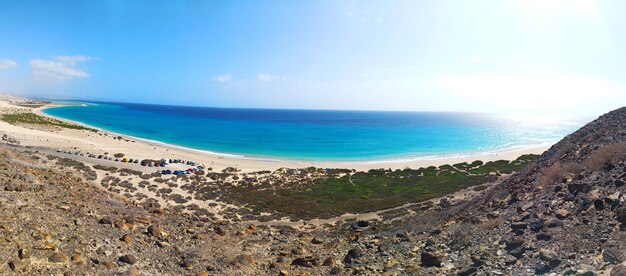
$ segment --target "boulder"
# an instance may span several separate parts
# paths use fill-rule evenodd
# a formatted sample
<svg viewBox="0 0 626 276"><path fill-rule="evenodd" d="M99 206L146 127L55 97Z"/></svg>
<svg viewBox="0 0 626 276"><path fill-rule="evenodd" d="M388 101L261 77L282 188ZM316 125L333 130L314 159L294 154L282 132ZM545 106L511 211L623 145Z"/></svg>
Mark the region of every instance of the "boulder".
<svg viewBox="0 0 626 276"><path fill-rule="evenodd" d="M302 257L294 259L291 263L291 265L304 267L311 268L318 266L319 266L319 261L313 257L312 256L308 256L306 257Z"/></svg>
<svg viewBox="0 0 626 276"><path fill-rule="evenodd" d="M470 266L465 268L464 268L460 270L457 274L459 276L469 276L474 274L477 270L477 268Z"/></svg>
<svg viewBox="0 0 626 276"><path fill-rule="evenodd" d="M542 241L547 241L551 240L552 236L550 234L544 233L539 233L536 235L536 239Z"/></svg>
<svg viewBox="0 0 626 276"><path fill-rule="evenodd" d="M620 264L615 266L611 269L610 276L626 276L626 262Z"/></svg>
<svg viewBox="0 0 626 276"><path fill-rule="evenodd" d="M64 255L65 254L59 252L55 252L48 258L49 262L56 263L62 263L67 262L68 258L68 257Z"/></svg>
<svg viewBox="0 0 626 276"><path fill-rule="evenodd" d="M622 262L626 261L625 254L617 248L608 248L603 250L602 255L603 260L608 263L613 264L618 264Z"/></svg>
<svg viewBox="0 0 626 276"><path fill-rule="evenodd" d="M147 229L148 234L154 237L158 237L164 234L164 230L161 228L155 225L150 225Z"/></svg>
<svg viewBox="0 0 626 276"><path fill-rule="evenodd" d="M9 263L9 267L15 272L19 273L22 272L26 272L28 268L28 262L23 260L14 260Z"/></svg>
<svg viewBox="0 0 626 276"><path fill-rule="evenodd" d="M540 259L547 263L551 268L556 268L561 262L556 252L548 249L542 249L539 251L539 255Z"/></svg>
<svg viewBox="0 0 626 276"><path fill-rule="evenodd" d="M527 223L523 222L514 222L516 223L512 223L510 226L513 230L517 230L526 229L528 227Z"/></svg>
<svg viewBox="0 0 626 276"><path fill-rule="evenodd" d="M530 224L530 230L534 232L537 232L541 230L545 227L545 221L542 219L536 219L538 220L533 220Z"/></svg>
<svg viewBox="0 0 626 276"><path fill-rule="evenodd" d="M522 247L525 241L522 237L515 237L513 238L512 238L507 241L506 240L506 245L505 249L510 250L517 248Z"/></svg>
<svg viewBox="0 0 626 276"><path fill-rule="evenodd" d="M568 185L568 191L571 193L578 193L576 192L588 193L590 190L591 192L591 186L587 185L589 184L579 183L573 183Z"/></svg>
<svg viewBox="0 0 626 276"><path fill-rule="evenodd" d="M565 224L560 219L556 218L552 218L550 219L545 222L546 227L551 228L561 227Z"/></svg>
<svg viewBox="0 0 626 276"><path fill-rule="evenodd" d="M621 206L623 207L618 208L614 211L615 213L615 217L617 221L624 225L625 223L626 225L626 206Z"/></svg>
<svg viewBox="0 0 626 276"><path fill-rule="evenodd" d="M344 258L344 263L349 264L353 263L354 261L362 256L362 253L360 249L356 248L348 251Z"/></svg>
<svg viewBox="0 0 626 276"><path fill-rule="evenodd" d="M250 255L245 254L241 254L241 255L236 256L232 262L230 263L234 266L239 268L250 267L254 266L256 264L256 260Z"/></svg>
<svg viewBox="0 0 626 276"><path fill-rule="evenodd" d="M567 218L569 216L570 212L564 209L560 209L555 212L555 216L559 219L562 219L560 220Z"/></svg>
<svg viewBox="0 0 626 276"><path fill-rule="evenodd" d="M132 243L133 239L131 235L130 234L126 234L122 236L121 240L127 243L128 244Z"/></svg>
<svg viewBox="0 0 626 276"><path fill-rule="evenodd" d="M548 265L542 262L535 264L534 270L536 275L542 275L549 272L552 269Z"/></svg>
<svg viewBox="0 0 626 276"><path fill-rule="evenodd" d="M137 258L133 255L129 255L131 254L127 255L124 255L120 257L119 256L119 261L123 262L124 263L131 264L135 264L137 262Z"/></svg>
<svg viewBox="0 0 626 276"><path fill-rule="evenodd" d="M422 266L427 267L441 267L441 264L443 260L443 256L430 252L422 252L421 255L421 260Z"/></svg>

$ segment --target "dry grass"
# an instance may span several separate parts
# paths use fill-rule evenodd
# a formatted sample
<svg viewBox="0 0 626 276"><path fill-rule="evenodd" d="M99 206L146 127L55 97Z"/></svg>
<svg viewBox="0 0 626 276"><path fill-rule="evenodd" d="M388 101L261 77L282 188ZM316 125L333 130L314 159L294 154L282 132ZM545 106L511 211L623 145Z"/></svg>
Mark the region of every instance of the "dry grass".
<svg viewBox="0 0 626 276"><path fill-rule="evenodd" d="M585 171L594 171L601 170L606 163L617 163L621 160L626 159L626 142L618 142L611 144L605 145L599 148L589 155L589 157L580 163L574 162L554 162L544 170L538 178L538 185L544 188L553 184L562 182L568 173L575 174ZM566 152L560 151L555 157L560 159ZM562 148L563 149L571 148L567 146Z"/></svg>
<svg viewBox="0 0 626 276"><path fill-rule="evenodd" d="M562 182L566 172L566 166L559 163L555 163L545 169L541 174L538 179L538 185L543 188L547 187L556 183Z"/></svg>
<svg viewBox="0 0 626 276"><path fill-rule="evenodd" d="M603 146L599 148L590 155L589 158L584 161L584 165L586 169L591 170L600 170L605 164L610 163L617 163L622 160L626 157L626 142L618 142L616 143L610 144Z"/></svg>

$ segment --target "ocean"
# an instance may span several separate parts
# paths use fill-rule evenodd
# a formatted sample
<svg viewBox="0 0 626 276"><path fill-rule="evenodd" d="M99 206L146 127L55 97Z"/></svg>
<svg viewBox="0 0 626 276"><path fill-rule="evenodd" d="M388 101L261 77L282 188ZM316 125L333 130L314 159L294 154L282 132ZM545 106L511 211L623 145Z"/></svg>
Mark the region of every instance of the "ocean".
<svg viewBox="0 0 626 276"><path fill-rule="evenodd" d="M584 121L564 118L516 116L476 113L432 112L404 112L256 109L194 107L123 103L79 102L64 102L66 106L48 108L42 111L46 114L75 121L105 130L126 135L194 149L253 158L282 159L306 161L351 161L404 160L478 154L554 143L583 125Z"/></svg>

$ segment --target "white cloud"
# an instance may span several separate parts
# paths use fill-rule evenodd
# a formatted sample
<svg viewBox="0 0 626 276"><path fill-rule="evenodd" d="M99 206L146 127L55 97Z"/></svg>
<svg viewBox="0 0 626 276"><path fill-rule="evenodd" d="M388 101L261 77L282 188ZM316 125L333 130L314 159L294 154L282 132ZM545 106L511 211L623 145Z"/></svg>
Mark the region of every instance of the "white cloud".
<svg viewBox="0 0 626 276"><path fill-rule="evenodd" d="M59 56L55 57L55 60L73 65L74 65L78 62L85 62L94 59L94 58L87 56L77 55L73 55L75 56Z"/></svg>
<svg viewBox="0 0 626 276"><path fill-rule="evenodd" d="M353 16L355 13L356 12L351 11L346 14L349 18L350 17Z"/></svg>
<svg viewBox="0 0 626 276"><path fill-rule="evenodd" d="M286 78L281 76L269 74L258 74L257 77L258 80L264 82L269 82L279 80L285 80Z"/></svg>
<svg viewBox="0 0 626 276"><path fill-rule="evenodd" d="M7 59L1 59L0 62L0 69L8 69L12 68L17 67L17 63L15 61Z"/></svg>
<svg viewBox="0 0 626 276"><path fill-rule="evenodd" d="M225 74L213 77L213 79L216 83L217 82L223 83L228 82L232 80L232 75L229 73L227 73Z"/></svg>
<svg viewBox="0 0 626 276"><path fill-rule="evenodd" d="M77 63L92 60L93 58L86 56L77 55L75 56L58 56L53 58L53 60L47 60L37 59L29 61L33 76L37 80L42 81L59 82L79 78L87 78L91 76L88 73L82 69L77 67Z"/></svg>

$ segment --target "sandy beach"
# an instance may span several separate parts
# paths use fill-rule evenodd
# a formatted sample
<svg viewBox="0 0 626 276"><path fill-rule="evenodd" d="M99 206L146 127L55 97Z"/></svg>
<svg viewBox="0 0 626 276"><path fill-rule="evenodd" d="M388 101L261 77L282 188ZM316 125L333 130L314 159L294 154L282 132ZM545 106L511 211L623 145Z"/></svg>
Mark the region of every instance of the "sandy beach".
<svg viewBox="0 0 626 276"><path fill-rule="evenodd" d="M391 160L352 162L307 162L301 161L264 159L225 154L220 154L180 147L157 142L140 139L102 130L96 132L65 129L46 129L39 127L16 126L0 121L0 128L2 132L20 141L21 145L50 150L55 150L59 148L75 150L79 150L85 153L92 153L97 155L107 153L111 155L115 153L123 153L133 159L158 159L163 158L195 161L217 170L221 170L228 167L234 167L244 172L264 170L275 170L281 168L303 168L311 166L325 168L345 168L359 170L366 170L378 168L389 168L394 169L415 168L480 160L484 161L505 160L513 160L521 155L530 153L539 154L548 149L550 145L541 145L519 149L510 150L472 155L429 158L413 160ZM42 116L53 117L43 113L42 109L50 107L49 105L33 109L14 106L4 99L0 104L0 113L9 113L17 110L30 111ZM58 118L54 118L76 124L80 123ZM93 163L98 163L95 158Z"/></svg>
<svg viewBox="0 0 626 276"><path fill-rule="evenodd" d="M481 160L485 162L499 160L513 160L524 154L534 153L539 154L546 150L549 146L539 146L513 150L464 156L457 156L412 160L367 161L359 162L303 162L288 160L272 160L225 154L219 154L176 146L132 137L99 129L95 131L56 127L49 125L11 124L0 120L0 136L6 135L7 140L14 141L7 146L19 151L36 151L44 156L55 156L59 158L69 158L91 167L97 166L114 167L123 170L138 171L149 176L162 168L143 166L136 164L96 158L92 156L105 155L111 156L121 152L129 158L141 160L146 159L177 159L197 162L216 172L229 171L224 168L235 168L239 170L238 175L245 177L248 172L256 178L260 177L259 172L276 171L282 168L298 169L311 167L349 169L364 171L381 168L402 169L407 168L416 169L421 167L436 166ZM105 169L95 169L94 174L99 186L107 187L113 177L134 187L131 191L127 190L124 196L145 203L147 199L158 202L159 206L168 207L197 205L211 213L216 217L235 216L240 207L215 198L198 197L194 191L174 185L164 183L150 182L152 187L143 185L144 179L130 174L112 173ZM16 105L20 98L8 98L0 97L0 114L33 113L69 123L76 124L91 128L93 127L69 120L47 115L42 110L59 104L48 104L37 107L27 107ZM308 221L308 225L319 225L347 219L381 219L381 214L390 210L380 210L375 212L353 214L349 213L337 217L325 219L316 219ZM301 221L291 221L284 217L265 222L255 221L255 223L300 226ZM176 199L160 192L163 189L171 189L171 194L186 198L186 203L181 205ZM449 198L461 199L474 192L470 189L464 189ZM182 164L168 164L166 170L185 170L191 166ZM235 179L230 179L225 182L237 185ZM74 153L78 151L83 154L71 154L58 149L70 151ZM405 210L408 205L395 208ZM169 181L179 182L175 177ZM116 189L109 187L110 192ZM280 181L290 182L285 179Z"/></svg>

